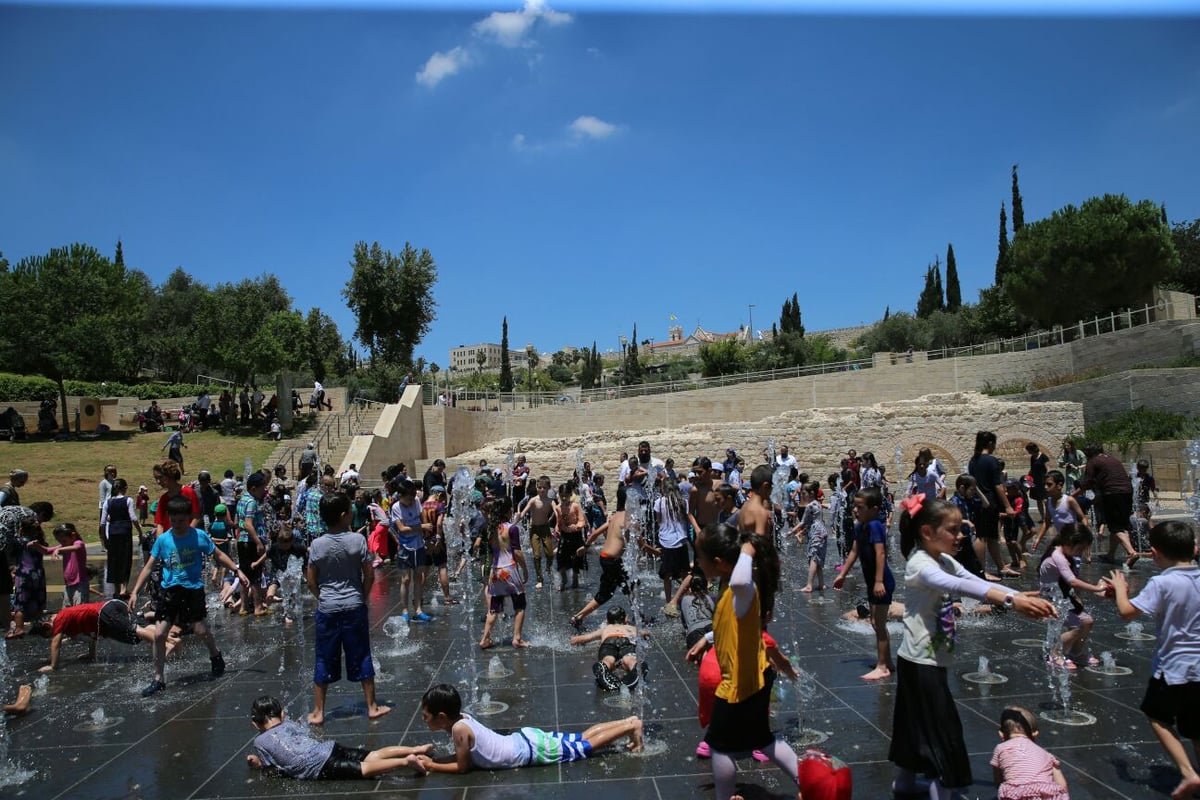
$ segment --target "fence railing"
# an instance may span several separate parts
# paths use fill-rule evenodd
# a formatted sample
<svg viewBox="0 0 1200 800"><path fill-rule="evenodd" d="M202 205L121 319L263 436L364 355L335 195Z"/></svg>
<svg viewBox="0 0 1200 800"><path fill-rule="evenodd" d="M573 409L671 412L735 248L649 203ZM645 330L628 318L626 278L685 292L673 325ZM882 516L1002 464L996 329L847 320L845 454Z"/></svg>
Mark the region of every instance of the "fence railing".
<svg viewBox="0 0 1200 800"><path fill-rule="evenodd" d="M839 372L857 371L872 368L876 362L873 357L762 371L691 379L649 382L635 385L612 386L586 390L570 387L558 392L485 392L456 390L446 398L446 404L465 410L490 411L533 408L543 406L569 406L601 401L663 394ZM1149 324L1155 321L1156 314L1169 314L1170 302L1164 300L1162 305L1152 305L1116 312L1068 325L979 344L925 351L926 360L935 360L1022 351L1057 345ZM439 403L441 394L426 384L423 394L425 405Z"/></svg>

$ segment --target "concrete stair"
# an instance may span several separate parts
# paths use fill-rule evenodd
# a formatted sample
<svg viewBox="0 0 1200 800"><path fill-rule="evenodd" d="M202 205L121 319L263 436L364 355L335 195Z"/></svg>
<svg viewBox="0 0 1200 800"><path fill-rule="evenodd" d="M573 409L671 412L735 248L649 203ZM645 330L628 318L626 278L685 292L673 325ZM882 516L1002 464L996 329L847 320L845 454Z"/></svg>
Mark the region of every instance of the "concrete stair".
<svg viewBox="0 0 1200 800"><path fill-rule="evenodd" d="M316 428L282 441L266 459L264 466L270 470L280 463L287 465L289 477L298 474L299 456L310 442L316 444L321 464L332 463L336 471L341 469L343 459L356 435L372 435L383 410L383 404L372 403L364 406L354 406L345 413L325 413L320 415L320 423Z"/></svg>

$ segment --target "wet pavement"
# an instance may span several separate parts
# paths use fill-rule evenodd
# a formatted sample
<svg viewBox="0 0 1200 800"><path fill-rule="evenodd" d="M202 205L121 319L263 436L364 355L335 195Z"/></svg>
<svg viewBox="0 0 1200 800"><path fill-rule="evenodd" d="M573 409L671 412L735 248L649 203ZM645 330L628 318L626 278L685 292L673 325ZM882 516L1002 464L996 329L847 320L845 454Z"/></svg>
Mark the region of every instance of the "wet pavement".
<svg viewBox="0 0 1200 800"><path fill-rule="evenodd" d="M509 709L481 720L501 730L527 725L577 732L596 722L642 712L658 754L636 757L610 747L584 763L509 771L416 777L401 771L377 780L307 783L258 773L244 763L254 734L247 715L252 701L266 692L280 697L291 717L302 719L311 703L312 621L285 630L280 616L244 619L217 609L210 614L230 671L211 681L206 649L189 640L183 655L168 662L167 690L148 700L138 694L151 677L149 646L132 647L101 640L96 664L77 663L83 643L66 643L60 668L35 697L33 714L9 721L9 762L37 774L19 786L0 787L0 796L39 798L251 798L369 794L382 797L465 798L567 797L672 798L712 797L709 763L697 759L696 670L684 661L684 641L678 620L662 618L660 594L641 605L652 616L647 691L633 710L611 707L612 696L596 692L591 672L596 646L571 647L567 617L587 600L587 590L530 590L526 636L535 646L517 651L504 643L485 653L472 644L478 639L482 612L427 604L432 622L412 625L400 657L381 630L387 616L398 613L395 572L384 566L370 598L374 653L380 663L379 696L393 711L378 721L367 721L360 687L343 681L331 687L323 735L352 746L434 743L440 755L450 753L449 736L428 732L418 715L418 698L432 683L455 682L467 697L473 683ZM856 798L888 798L892 771L887 759L894 684L866 685L859 678L874 662L871 629L840 619L856 602L862 581L844 591L801 595L788 568L771 631L803 670L813 674L812 699L803 704L803 727L828 737L822 746L852 765ZM1108 651L1133 674L1109 677L1081 670L1070 678L1074 708L1094 717L1096 723L1077 727L1042 721L1040 743L1060 759L1074 800L1166 797L1179 780L1139 711L1154 641L1127 641L1115 636L1126 629L1109 602L1085 601L1096 618L1093 652ZM1041 648L1013 643L1043 637L1044 626L1011 615L964 619L950 680L963 722L976 781L966 797L995 798L989 761L1001 708L1015 702L1038 712L1055 709ZM9 643L10 675L3 692L7 703L17 682L33 681L48 652L47 641L30 637ZM796 796L776 768L739 761L741 790L749 798ZM793 741L798 731L796 688L787 682L773 712L775 730ZM1008 682L985 687L962 679L977 668L980 655ZM1133 570L1135 591L1156 571L1145 562ZM511 634L511 619L497 623L496 641ZM510 677L487 678L494 658ZM1086 565L1083 578L1096 580L1101 564ZM1034 558L1021 585L1033 589ZM599 578L594 559L585 587ZM898 625L893 624L893 652L899 645ZM662 585L644 571L646 587Z"/></svg>

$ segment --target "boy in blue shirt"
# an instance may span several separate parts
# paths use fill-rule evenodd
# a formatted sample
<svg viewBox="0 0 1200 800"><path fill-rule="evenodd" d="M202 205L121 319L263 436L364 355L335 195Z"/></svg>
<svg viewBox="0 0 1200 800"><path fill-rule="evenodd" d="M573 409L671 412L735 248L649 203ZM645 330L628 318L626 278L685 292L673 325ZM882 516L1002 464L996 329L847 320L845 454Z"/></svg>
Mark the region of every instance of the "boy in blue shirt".
<svg viewBox="0 0 1200 800"><path fill-rule="evenodd" d="M1153 560L1162 572L1151 579L1139 594L1131 600L1125 573L1115 569L1108 578L1121 618L1130 620L1144 614L1154 618L1157 631L1156 647L1151 667L1152 674L1141 708L1164 749L1181 772L1181 782L1171 794L1172 798L1190 798L1200 789L1200 775L1190 761L1184 745L1170 729L1174 725L1181 737L1191 739L1194 751L1200 757L1200 570L1193 561L1196 555L1195 533L1187 522L1169 521L1154 526L1149 535Z"/></svg>
<svg viewBox="0 0 1200 800"><path fill-rule="evenodd" d="M206 621L207 612L202 571L206 555L237 574L245 587L250 581L228 555L217 549L207 534L190 526L193 512L191 500L187 496L179 495L167 501L167 513L171 528L156 539L149 557L132 589L128 603L131 610L136 609L138 594L158 563L162 565L162 590L155 603L154 658L154 679L142 692L142 697L150 697L165 688L164 673L168 635L172 625L184 626L191 625L195 634L207 645L210 655L212 678L225 674L225 663Z"/></svg>
<svg viewBox="0 0 1200 800"><path fill-rule="evenodd" d="M891 604L895 585L894 578L887 563L887 530L879 515L883 502L882 494L876 486L855 492L853 511L856 522L854 540L846 559L832 585L837 591L842 588L846 575L852 568L856 560L861 562L864 580L869 588L867 596L877 647L877 661L874 669L862 676L862 680L875 681L889 678L893 671L889 634L886 626L888 610Z"/></svg>

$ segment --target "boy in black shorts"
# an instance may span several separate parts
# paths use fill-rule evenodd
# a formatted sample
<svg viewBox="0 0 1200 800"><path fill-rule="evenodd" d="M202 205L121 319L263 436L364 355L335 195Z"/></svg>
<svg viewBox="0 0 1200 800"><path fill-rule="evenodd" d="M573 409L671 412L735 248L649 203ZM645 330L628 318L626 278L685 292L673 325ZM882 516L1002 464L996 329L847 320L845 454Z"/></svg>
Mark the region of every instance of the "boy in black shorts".
<svg viewBox="0 0 1200 800"><path fill-rule="evenodd" d="M368 779L407 766L421 775L428 774L417 757L429 753L433 745L427 744L416 747L391 746L369 751L365 748L347 748L331 740L320 741L310 736L306 728L298 723L288 721L278 699L264 694L253 703L251 711L251 725L260 732L254 739L255 754L246 755L247 764L258 769L271 769L289 777L312 780L337 780Z"/></svg>
<svg viewBox="0 0 1200 800"><path fill-rule="evenodd" d="M1153 618L1158 632L1150 682L1141 707L1161 744L1181 773L1181 781L1170 797L1184 800L1200 792L1200 775L1190 761L1185 747L1170 729L1174 726L1181 737L1192 740L1193 750L1200 758L1200 638L1195 622L1200 616L1200 570L1194 562L1197 551L1195 535L1190 524L1180 521L1167 521L1153 527L1149 537L1154 563L1163 571L1151 579L1136 597L1130 598L1127 579L1122 571L1114 570L1108 578L1120 616L1128 621L1144 614Z"/></svg>
<svg viewBox="0 0 1200 800"><path fill-rule="evenodd" d="M607 622L594 632L572 636L570 642L573 646L600 640L597 662L592 666L598 688L609 690L618 690L622 682L632 690L639 682L638 659L636 649L637 628L628 624L625 610L618 606L607 611ZM649 630L643 630L641 635L649 637ZM640 671L645 673L645 664Z"/></svg>

